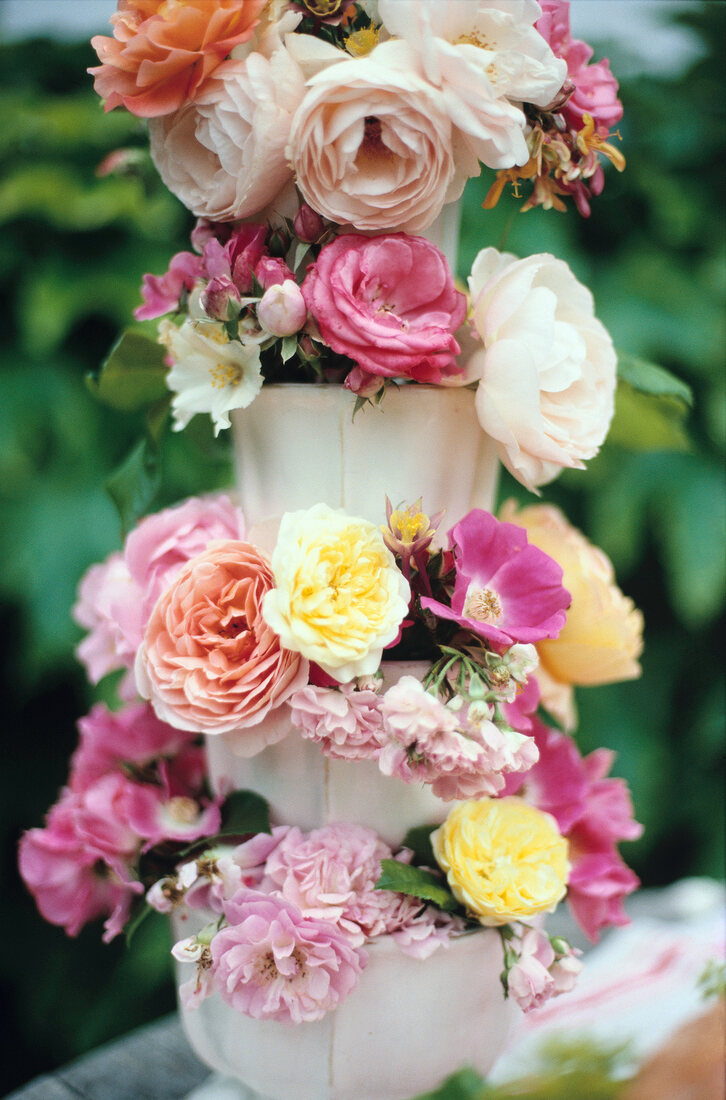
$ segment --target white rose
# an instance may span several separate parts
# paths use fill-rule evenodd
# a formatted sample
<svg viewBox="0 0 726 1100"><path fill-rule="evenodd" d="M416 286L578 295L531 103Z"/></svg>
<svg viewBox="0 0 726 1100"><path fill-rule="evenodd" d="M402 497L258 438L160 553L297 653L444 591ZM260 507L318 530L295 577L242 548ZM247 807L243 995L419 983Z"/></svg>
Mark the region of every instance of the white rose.
<svg viewBox="0 0 726 1100"><path fill-rule="evenodd" d="M230 427L229 410L247 407L259 393L262 386L259 341L230 341L222 324L211 321L201 322L187 318L179 328L167 319L159 325L159 339L167 348L174 362L166 378L168 388L173 391L172 409L175 430L182 430L196 413L209 412L218 435L219 429Z"/></svg>
<svg viewBox="0 0 726 1100"><path fill-rule="evenodd" d="M515 477L531 490L554 479L563 467L583 468L584 460L594 457L604 440L613 414L616 379L616 357L609 334L595 317L592 295L575 277L566 263L545 252L521 260L492 248L479 252L468 281L473 305L473 324L483 346L469 360L466 373L480 377L476 401L477 413L484 431L496 441L499 458Z"/></svg>
<svg viewBox="0 0 726 1100"><path fill-rule="evenodd" d="M529 102L543 106L553 100L567 76L566 62L557 58L534 26L542 11L534 0L405 0L380 0L379 11L385 27L391 34L406 41L415 57L416 71L439 90L458 136L478 159L491 168L502 169L525 164L530 157L525 140L526 118L518 103Z"/></svg>
<svg viewBox="0 0 726 1100"><path fill-rule="evenodd" d="M466 176L479 173L477 162L464 149L455 159L451 123L439 92L414 71L414 59L404 42L385 42L363 58L341 61L320 71L308 81L309 89L294 118L287 153L296 173L298 186L309 206L333 221L365 230L402 229L411 232L421 232L435 220L445 203L460 196Z"/></svg>
<svg viewBox="0 0 726 1100"><path fill-rule="evenodd" d="M284 514L271 564L276 586L263 599L263 618L280 638L283 647L311 659L339 682L347 682L358 676L369 676L378 669L383 649L395 639L408 610L410 588L385 545L379 527L361 518L348 516L321 503L311 509Z"/></svg>
<svg viewBox="0 0 726 1100"><path fill-rule="evenodd" d="M223 222L249 217L268 206L293 176L284 156L293 114L306 93L303 72L281 43L267 57L258 51L220 64L196 100L169 115L149 120L151 156L166 186L196 215Z"/></svg>

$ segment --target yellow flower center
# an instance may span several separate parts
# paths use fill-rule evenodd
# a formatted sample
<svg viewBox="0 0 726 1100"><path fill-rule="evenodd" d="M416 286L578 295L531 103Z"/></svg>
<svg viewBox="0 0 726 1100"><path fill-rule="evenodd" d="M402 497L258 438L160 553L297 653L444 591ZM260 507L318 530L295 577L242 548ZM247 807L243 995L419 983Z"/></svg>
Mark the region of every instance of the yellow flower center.
<svg viewBox="0 0 726 1100"><path fill-rule="evenodd" d="M185 796L174 796L167 804L166 810L173 819L181 824L192 824L197 820L199 809L197 802L192 798Z"/></svg>
<svg viewBox="0 0 726 1100"><path fill-rule="evenodd" d="M489 588L471 590L467 595L463 611L464 616L483 623L494 624L501 618L502 610L499 598L495 591Z"/></svg>
<svg viewBox="0 0 726 1100"><path fill-rule="evenodd" d="M214 366L209 369L209 373L212 379L212 384L213 388L223 388L227 386L236 387L242 381L242 368L238 365L220 361Z"/></svg>
<svg viewBox="0 0 726 1100"><path fill-rule="evenodd" d="M352 56L357 58L367 56L375 47L378 43L379 31L371 23L371 25L354 32L345 38L345 45L346 49Z"/></svg>
<svg viewBox="0 0 726 1100"><path fill-rule="evenodd" d="M419 537L428 532L430 524L429 517L418 509L415 504L404 510L395 510L391 513L390 528L399 540L406 545L410 545Z"/></svg>

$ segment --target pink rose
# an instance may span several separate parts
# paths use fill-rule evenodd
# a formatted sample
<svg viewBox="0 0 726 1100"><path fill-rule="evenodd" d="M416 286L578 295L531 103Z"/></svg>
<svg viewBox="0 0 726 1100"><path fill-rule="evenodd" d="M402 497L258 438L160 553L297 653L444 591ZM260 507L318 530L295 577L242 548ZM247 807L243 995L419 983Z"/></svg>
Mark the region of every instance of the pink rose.
<svg viewBox="0 0 726 1100"><path fill-rule="evenodd" d="M326 343L336 352L355 360L360 378L351 386L357 391L369 375L388 377L406 377L421 382L437 383L460 372L455 358L461 349L453 335L465 317L466 297L454 288L452 274L442 253L430 241L400 233L370 238L357 235L342 235L324 247L302 286L304 297Z"/></svg>
<svg viewBox="0 0 726 1100"><path fill-rule="evenodd" d="M133 667L135 652L141 638L143 627L141 616L141 593L120 553L110 554L104 562L90 567L81 580L78 590L78 599L72 610L73 619L88 631L87 635L76 649L76 656L84 666L90 681L95 684L112 671Z"/></svg>
<svg viewBox="0 0 726 1100"><path fill-rule="evenodd" d="M516 642L534 643L544 637L556 637L565 622L570 595L562 586L562 569L553 559L528 542L524 529L498 520L483 510L473 509L448 533L455 551L456 580L450 606L428 597L421 598L422 605L442 618L449 619L487 639L491 646L501 652Z"/></svg>
<svg viewBox="0 0 726 1100"><path fill-rule="evenodd" d="M141 601L142 625L135 649L140 643L144 627L157 600L176 578L184 564L204 551L211 541L245 537L245 525L243 515L224 494L193 498L144 518L128 536L124 549L124 559L131 577L143 595Z"/></svg>
<svg viewBox="0 0 726 1100"><path fill-rule="evenodd" d="M257 319L263 330L277 337L286 337L298 332L307 320L307 308L300 288L293 279L288 279L281 283L270 285L263 295L257 307Z"/></svg>
<svg viewBox="0 0 726 1100"><path fill-rule="evenodd" d="M211 946L214 983L224 1000L236 1010L254 1018L298 1023L318 1020L344 1000L357 984L367 958L362 950L354 948L336 925L327 920L306 916L291 902L256 891L244 889L225 905L225 915L229 923L213 938Z"/></svg>
<svg viewBox="0 0 726 1100"><path fill-rule="evenodd" d="M145 766L159 757L172 755L189 740L189 733L179 731L160 721L147 703L130 705L117 712L110 712L104 704L99 703L94 706L88 715L79 720L80 742L71 760L70 787L75 792L81 793L103 776L118 770L123 762Z"/></svg>
<svg viewBox="0 0 726 1100"><path fill-rule="evenodd" d="M283 259L264 254L257 264L254 273L257 281L265 291L273 286L285 283L287 281L295 281L295 276Z"/></svg>
<svg viewBox="0 0 726 1100"><path fill-rule="evenodd" d="M354 683L343 684L335 688L316 686L311 683L291 697L291 722L303 737L319 744L323 752L330 757L349 760L375 759L379 754L383 742L379 695L370 690L357 690Z"/></svg>
<svg viewBox="0 0 726 1100"><path fill-rule="evenodd" d="M137 681L141 695L150 699L158 716L178 728L210 733L223 733L258 724L271 711L307 682L307 663L298 654L282 648L278 637L261 616L262 600L275 584L268 560L251 544L231 540L217 543L185 565L172 587L160 597L152 612L136 664Z"/></svg>

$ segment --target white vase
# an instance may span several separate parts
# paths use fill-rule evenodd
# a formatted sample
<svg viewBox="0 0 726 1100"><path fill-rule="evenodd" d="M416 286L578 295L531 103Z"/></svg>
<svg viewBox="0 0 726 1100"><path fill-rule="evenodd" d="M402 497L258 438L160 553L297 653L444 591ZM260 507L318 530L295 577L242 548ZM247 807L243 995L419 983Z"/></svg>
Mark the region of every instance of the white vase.
<svg viewBox="0 0 726 1100"><path fill-rule="evenodd" d="M448 949L440 949L425 961L404 955L390 937L382 937L367 946L369 961L354 992L334 1011L315 1023L292 1025L251 1019L230 1008L216 993L195 1009L180 1008L183 1026L196 1055L225 1079L224 1096L233 1096L236 1080L239 1100L408 1100L439 1085L447 1076L468 1065L484 1076L492 1067L507 1038L516 1007L504 998L499 976L502 966L502 945L497 931L482 929L452 941ZM189 935L188 923L177 922L177 935ZM186 980L189 973L182 970L179 977Z"/></svg>

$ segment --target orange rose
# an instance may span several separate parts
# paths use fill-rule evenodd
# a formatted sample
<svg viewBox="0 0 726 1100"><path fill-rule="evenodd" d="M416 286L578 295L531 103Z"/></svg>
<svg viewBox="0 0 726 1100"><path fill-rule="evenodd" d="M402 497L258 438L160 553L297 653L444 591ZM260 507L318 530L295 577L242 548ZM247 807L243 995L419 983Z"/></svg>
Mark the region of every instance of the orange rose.
<svg viewBox="0 0 726 1100"><path fill-rule="evenodd" d="M187 563L170 589L159 598L152 612L135 664L139 693L150 700L158 717L178 729L218 734L258 725L269 713L307 683L307 662L297 654L283 648L277 635L265 622L261 613L263 599L274 583L268 560L253 546L239 540L214 541L207 550Z"/></svg>
<svg viewBox="0 0 726 1100"><path fill-rule="evenodd" d="M578 530L571 526L559 509L548 505L531 505L517 512L515 503L509 500L502 509L502 518L526 529L529 541L554 558L563 569L563 584L571 594L572 600L565 626L555 640L545 639L537 645L541 668L556 684L585 686L605 684L636 678L641 671L638 659L642 650L643 615L616 585L612 563L604 552L590 543ZM543 702L555 686L544 678Z"/></svg>
<svg viewBox="0 0 726 1100"><path fill-rule="evenodd" d="M95 77L94 88L105 101L106 111L123 104L133 115L148 118L169 114L195 97L208 77L236 46L250 39L265 0L119 0L118 10L111 18L114 28L114 37L96 36L90 41L103 64L88 71Z"/></svg>

